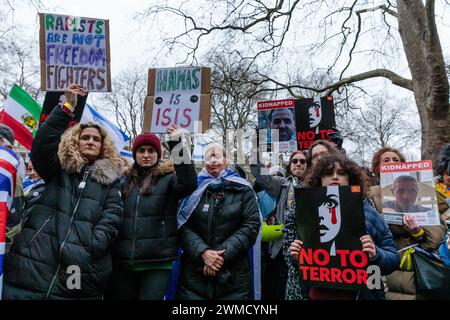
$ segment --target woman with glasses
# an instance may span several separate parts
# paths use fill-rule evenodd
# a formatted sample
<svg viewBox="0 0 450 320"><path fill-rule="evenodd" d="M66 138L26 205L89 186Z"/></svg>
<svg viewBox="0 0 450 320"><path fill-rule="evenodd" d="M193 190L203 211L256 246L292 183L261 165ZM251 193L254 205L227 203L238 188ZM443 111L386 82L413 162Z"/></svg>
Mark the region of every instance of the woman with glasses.
<svg viewBox="0 0 450 320"><path fill-rule="evenodd" d="M285 213L288 211L291 204L287 199L291 199L294 192L294 188L301 186L304 174L307 167L306 154L302 151L296 151L291 155L289 163L287 166L287 173L286 177L281 177L269 174L265 175L261 173L262 164L252 165L250 167L257 184L270 195L277 199L276 206L274 212L265 218L267 224L276 224L283 225ZM265 268L262 282L266 284L262 289L262 299L269 299L284 300L288 273L288 269L281 250L282 244L281 233L279 238L269 241L261 254L269 256L263 268ZM266 280L265 275L270 278Z"/></svg>

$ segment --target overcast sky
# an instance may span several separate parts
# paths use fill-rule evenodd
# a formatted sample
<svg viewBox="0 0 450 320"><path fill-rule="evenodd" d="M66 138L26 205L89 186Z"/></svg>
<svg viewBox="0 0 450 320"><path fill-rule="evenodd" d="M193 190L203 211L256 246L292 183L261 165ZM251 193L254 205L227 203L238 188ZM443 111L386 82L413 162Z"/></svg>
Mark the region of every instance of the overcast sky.
<svg viewBox="0 0 450 320"><path fill-rule="evenodd" d="M133 63L148 65L150 61L149 49L160 46L159 37L156 33L153 38L147 29L138 21L132 18L137 14L150 5L153 1L133 0L128 0L119 2L103 0L86 0L68 1L42 0L46 7L45 9L39 9L40 12L44 12L105 19L110 19L111 61L111 69L113 76L117 74L128 66ZM24 26L24 32L32 39L38 41L39 37L39 23L37 14L38 10L34 7L28 4L24 1L16 1L14 16L15 22Z"/></svg>
<svg viewBox="0 0 450 320"><path fill-rule="evenodd" d="M173 66L183 57L168 54L158 55L158 49L162 48L161 34L167 32L173 35L181 31L183 26L175 23L171 19L163 20L151 29L149 20L142 22L134 18L136 15L153 4L162 4L166 1L148 0L129 0L117 2L109 0L81 0L73 1L41 0L45 7L38 9L29 4L29 1L23 1L15 0L14 13L10 16L14 19L13 23L23 25L25 34L36 42L39 38L39 26L37 12L45 12L106 19L110 19L111 61L111 69L113 78L121 71L133 65L142 65L144 73L148 67L168 67ZM449 60L450 54L450 24L445 17L448 16L449 7L441 7L442 1L437 1L437 13L444 16L444 20L438 18L438 26L444 54ZM375 90L375 88L392 87L393 91L398 94L412 97L411 93L393 86L386 81L378 80L373 82L375 85L367 86L367 90ZM354 63L349 73L365 69L366 61L361 60ZM399 72L409 73L407 66L404 62L399 68ZM300 34L308 34L308 30L299 30ZM284 67L289 68L287 60ZM284 44L289 47L289 41ZM291 43L298 42L294 39ZM192 2L195 6L198 2ZM296 59L290 59L295 63ZM211 46L212 42L206 44Z"/></svg>

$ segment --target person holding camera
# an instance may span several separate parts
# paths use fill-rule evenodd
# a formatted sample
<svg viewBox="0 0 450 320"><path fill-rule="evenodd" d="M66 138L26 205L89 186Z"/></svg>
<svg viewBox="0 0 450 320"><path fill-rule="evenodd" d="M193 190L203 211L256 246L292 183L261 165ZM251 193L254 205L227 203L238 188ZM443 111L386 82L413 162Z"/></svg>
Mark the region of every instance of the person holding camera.
<svg viewBox="0 0 450 320"><path fill-rule="evenodd" d="M205 155L206 165L198 176L198 189L188 198L183 201L178 213L180 233L180 242L183 251L176 295L176 300L246 300L253 299L253 293L251 265L248 252L256 241L261 224L259 211L255 194L249 183L228 166L228 158L225 149L219 145L213 145L207 148Z"/></svg>

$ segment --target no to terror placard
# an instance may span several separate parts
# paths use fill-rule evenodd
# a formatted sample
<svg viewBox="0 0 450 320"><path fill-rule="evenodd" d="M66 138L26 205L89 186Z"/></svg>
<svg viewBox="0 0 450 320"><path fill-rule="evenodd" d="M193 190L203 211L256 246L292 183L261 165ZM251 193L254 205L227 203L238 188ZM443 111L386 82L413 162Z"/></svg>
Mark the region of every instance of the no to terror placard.
<svg viewBox="0 0 450 320"><path fill-rule="evenodd" d="M368 275L367 269L368 263L368 256L362 251L361 236L366 235L362 195L359 187L348 187L328 186L330 187L308 188L296 189L296 222L298 235L303 242L303 246L299 256L300 281L309 283L314 286L355 290L366 287Z"/></svg>
<svg viewBox="0 0 450 320"><path fill-rule="evenodd" d="M40 13L40 48L41 70L41 91L63 91L69 84L76 83L81 84L87 91L96 92L102 92L111 91L110 60L109 25L109 21L99 19Z"/></svg>
<svg viewBox="0 0 450 320"><path fill-rule="evenodd" d="M301 98L296 100L296 118L297 140L299 150L306 150L315 140L329 140L330 136L328 135L332 132L331 128L335 127L335 116L332 96L326 96L328 97L306 98Z"/></svg>
<svg viewBox="0 0 450 320"><path fill-rule="evenodd" d="M149 69L148 92L145 103L144 122L144 131L149 131L155 133L166 133L166 129L175 124L178 128L186 130L192 133L205 131L209 128L210 120L210 82L211 72L210 68L198 67L182 67L178 68Z"/></svg>

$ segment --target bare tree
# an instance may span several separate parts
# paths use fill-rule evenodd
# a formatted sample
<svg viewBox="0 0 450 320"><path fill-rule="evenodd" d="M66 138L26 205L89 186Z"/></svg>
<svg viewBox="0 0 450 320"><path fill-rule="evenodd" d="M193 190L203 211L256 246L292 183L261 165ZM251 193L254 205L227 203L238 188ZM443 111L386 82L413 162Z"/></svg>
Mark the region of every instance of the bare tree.
<svg viewBox="0 0 450 320"><path fill-rule="evenodd" d="M178 47L187 49L186 59L196 60L196 55L202 43L216 41L215 45L219 45L237 54L251 65L264 63L273 66L284 46L294 39L296 29L310 30L318 38L302 53L306 55L317 55L330 48L335 48L331 61L326 61L329 71L335 70L339 77L334 83L321 87L315 87L272 76L272 69L268 68L260 74L264 79L259 84L268 84L261 91L274 91L287 90L292 96L296 96L295 90L301 89L310 90L316 93L329 94L361 81L376 78L386 78L395 85L413 92L421 122L422 158L434 158L439 146L450 141L449 93L449 82L446 75L445 65L436 24L435 0L402 0L379 2L358 0L338 1L329 0L315 1L285 0L267 1L256 0L244 1L226 1L207 1L194 10L186 1L176 6L154 6L144 13L143 17L154 16L161 13L176 15L184 24L185 30L176 36L166 39L166 45L170 48ZM411 78L387 67L398 65L398 57L404 56L408 64ZM357 57L366 57L366 70L355 72L355 62ZM367 48L365 40L370 40L374 47ZM384 33L380 36L373 36L380 32ZM218 41L218 34L224 35ZM443 5L448 6L446 0Z"/></svg>
<svg viewBox="0 0 450 320"><path fill-rule="evenodd" d="M248 66L248 63L233 56L221 54L217 51L211 51L206 58L207 64L212 67L211 84L212 127L224 136L227 129L240 129L253 128L257 127L257 123L256 102L264 99L268 95L263 93L254 94L261 86L255 85L251 82L258 82L260 77L256 68Z"/></svg>
<svg viewBox="0 0 450 320"><path fill-rule="evenodd" d="M389 96L384 93L380 93L374 96L366 98L365 108L354 108L351 113L344 113L338 114L338 120L345 142L351 142L351 145L347 153L353 158L364 165L369 166L373 155L380 147L389 146L403 150L410 146L419 142L420 132L420 125L414 120L418 117L414 115L414 111L411 106L410 101ZM345 143L346 147L350 144Z"/></svg>
<svg viewBox="0 0 450 320"><path fill-rule="evenodd" d="M123 71L113 79L112 84L113 89L111 93L106 94L100 99L102 104L97 104L99 108L114 116L116 122L119 128L127 134L132 139L142 132L143 124L143 113L147 87L147 75L145 67L132 67Z"/></svg>
<svg viewBox="0 0 450 320"><path fill-rule="evenodd" d="M28 92L34 99L38 99L41 94L39 90L39 64L37 59L38 45L36 41L30 41L26 39L21 30L22 26L14 22L14 1L0 1L0 19L2 23L0 27L0 96L5 99L14 83L18 85ZM29 1L33 5L39 5L40 1Z"/></svg>
<svg viewBox="0 0 450 320"><path fill-rule="evenodd" d="M6 98L14 83L20 86L32 96L36 101L41 94L39 90L39 63L36 61L34 51L36 51L38 47L28 44L26 45L16 40L10 39L2 39L6 41L0 41L0 53L2 57L0 61L0 95L4 98Z"/></svg>

